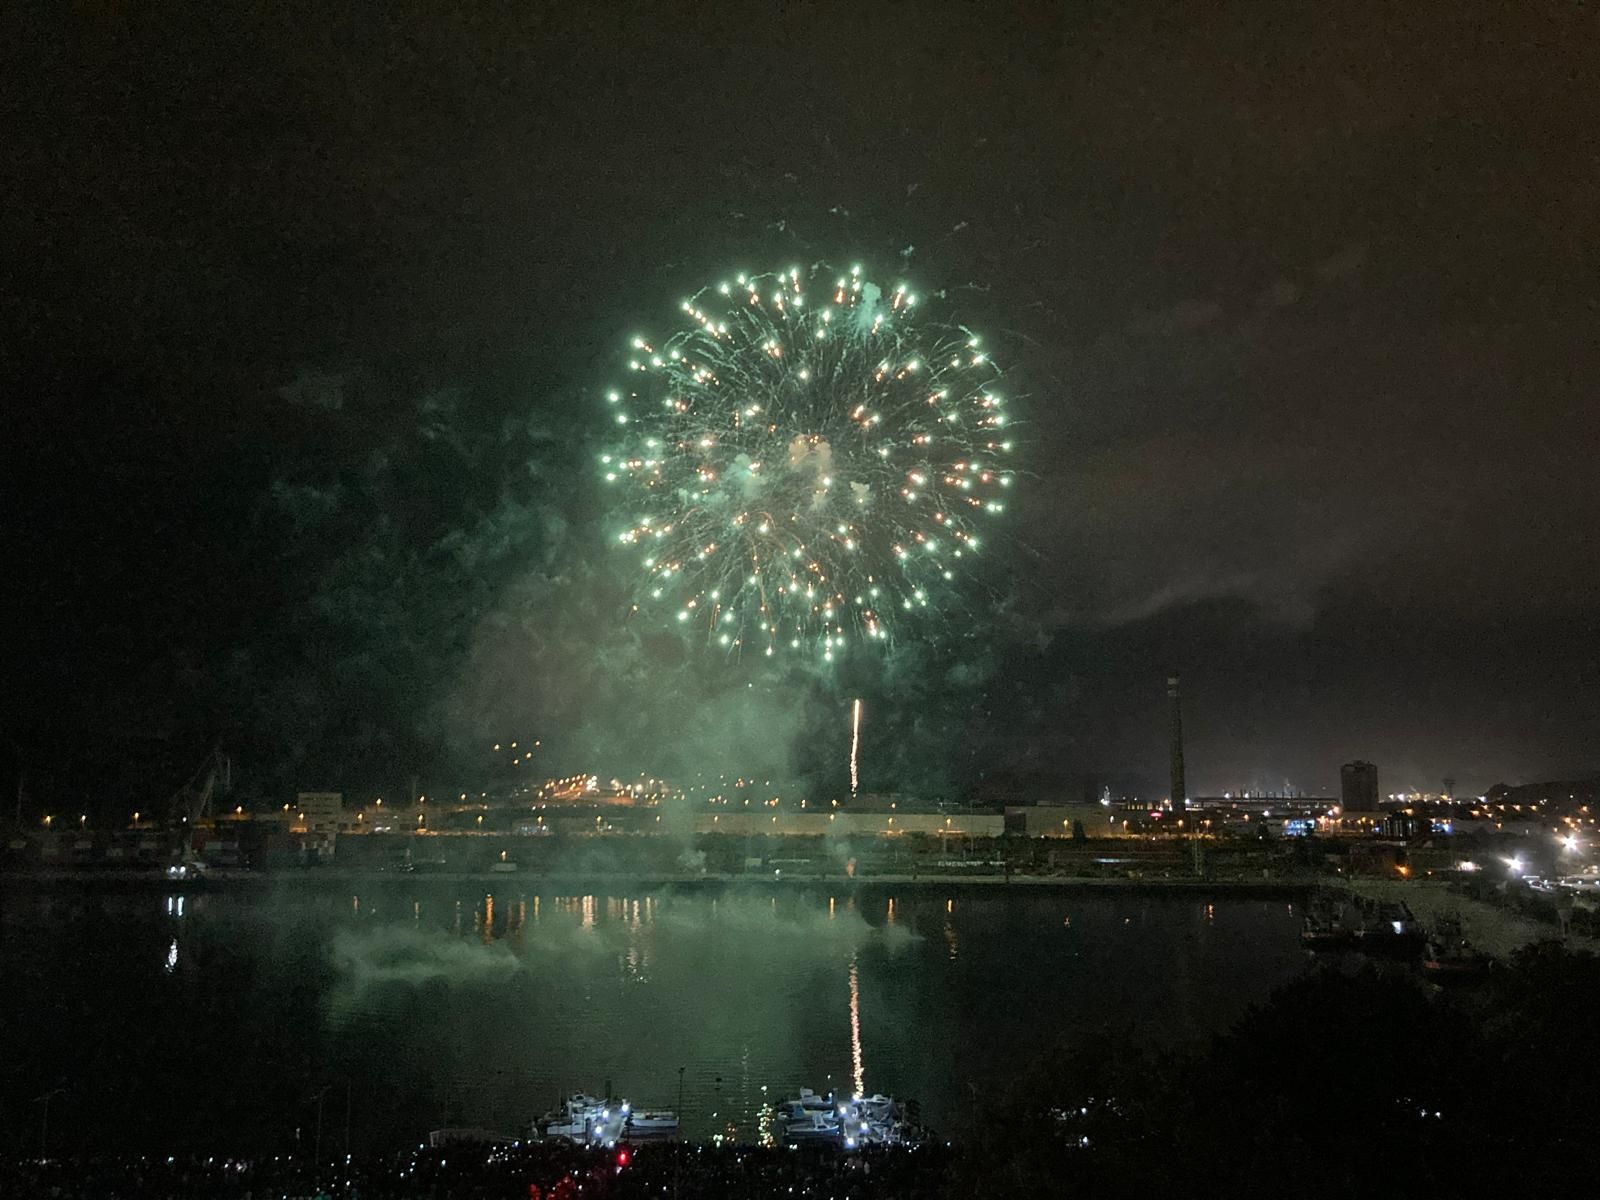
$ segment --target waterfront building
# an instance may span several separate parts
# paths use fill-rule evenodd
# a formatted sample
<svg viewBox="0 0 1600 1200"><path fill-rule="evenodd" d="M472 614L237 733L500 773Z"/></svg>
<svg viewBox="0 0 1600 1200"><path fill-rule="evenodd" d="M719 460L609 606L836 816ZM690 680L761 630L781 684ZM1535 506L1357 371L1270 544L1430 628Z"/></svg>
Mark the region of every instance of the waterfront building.
<svg viewBox="0 0 1600 1200"><path fill-rule="evenodd" d="M296 824L306 832L323 833L338 833L343 817L343 795L339 792L299 792L297 796L295 810L297 815Z"/></svg>
<svg viewBox="0 0 1600 1200"><path fill-rule="evenodd" d="M1071 838L1079 828L1085 837L1098 838L1126 835L1130 829L1129 815L1120 808L1098 803L1068 803L1062 804L1007 805L1004 811L1005 833L1033 837ZM1140 818L1136 826L1142 830L1147 823ZM1142 808L1135 817L1141 818L1147 815Z"/></svg>

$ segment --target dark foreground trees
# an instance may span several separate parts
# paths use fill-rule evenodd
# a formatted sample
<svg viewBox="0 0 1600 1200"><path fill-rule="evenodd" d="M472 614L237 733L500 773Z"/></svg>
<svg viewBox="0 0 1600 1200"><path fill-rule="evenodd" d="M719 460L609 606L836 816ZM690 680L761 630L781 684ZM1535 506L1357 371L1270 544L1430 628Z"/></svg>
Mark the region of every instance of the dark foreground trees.
<svg viewBox="0 0 1600 1200"><path fill-rule="evenodd" d="M979 1145L956 1157L948 1194L1025 1196L1204 1196L1553 1195L1581 1185L1590 1171L1595 1089L1600 1078L1600 1027L1592 1016L1600 988L1600 959L1550 945L1531 948L1471 990L1439 993L1402 968L1325 967L1283 988L1225 1035L1197 1052L1159 1055L1121 1039L1063 1051L1024 1081Z"/></svg>

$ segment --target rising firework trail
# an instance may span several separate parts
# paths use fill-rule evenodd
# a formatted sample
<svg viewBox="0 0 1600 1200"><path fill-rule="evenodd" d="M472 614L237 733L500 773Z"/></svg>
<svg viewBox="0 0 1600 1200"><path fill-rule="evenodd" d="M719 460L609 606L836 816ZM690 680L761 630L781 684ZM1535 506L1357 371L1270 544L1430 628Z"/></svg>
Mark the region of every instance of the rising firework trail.
<svg viewBox="0 0 1600 1200"><path fill-rule="evenodd" d="M635 337L626 385L606 394L617 441L600 455L600 472L613 493L611 540L638 558L638 606L701 636L730 655L793 653L829 662L859 646L887 642L915 619L919 635L962 608L964 585L982 570L987 524L1002 515L1014 478L1001 375L973 330L922 318L919 297L906 286L880 287L855 268L843 273L818 265L762 275L739 274L682 302L683 326L662 338Z"/></svg>
<svg viewBox="0 0 1600 1200"><path fill-rule="evenodd" d="M849 768L851 799L856 799L859 781L858 766L860 725L862 706L861 700L857 697L852 704L851 738Z"/></svg>

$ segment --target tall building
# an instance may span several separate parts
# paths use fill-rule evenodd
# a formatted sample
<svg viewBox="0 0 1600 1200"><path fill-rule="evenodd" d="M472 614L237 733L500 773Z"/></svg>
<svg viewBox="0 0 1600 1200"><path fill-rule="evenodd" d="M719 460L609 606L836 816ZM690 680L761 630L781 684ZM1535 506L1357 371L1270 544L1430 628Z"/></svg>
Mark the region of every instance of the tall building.
<svg viewBox="0 0 1600 1200"><path fill-rule="evenodd" d="M1378 810L1378 778L1376 766L1369 762L1357 761L1345 764L1341 768L1341 804L1344 812L1374 812Z"/></svg>
<svg viewBox="0 0 1600 1200"><path fill-rule="evenodd" d="M1179 676L1171 675L1167 681L1170 723L1170 793L1172 810L1181 821L1186 809L1186 792Z"/></svg>

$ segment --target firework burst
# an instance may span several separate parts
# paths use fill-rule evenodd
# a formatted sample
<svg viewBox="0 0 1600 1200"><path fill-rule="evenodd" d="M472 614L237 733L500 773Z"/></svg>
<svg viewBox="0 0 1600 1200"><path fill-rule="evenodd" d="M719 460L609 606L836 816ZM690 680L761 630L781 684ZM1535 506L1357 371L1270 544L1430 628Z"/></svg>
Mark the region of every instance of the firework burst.
<svg viewBox="0 0 1600 1200"><path fill-rule="evenodd" d="M612 541L636 556L642 576L638 602L733 655L797 653L832 660L856 647L887 641L946 612L981 565L988 523L1003 513L1014 476L1007 462L1012 447L998 370L973 331L924 319L919 297L902 285L888 290L866 280L858 267L842 273L818 267L741 276L703 290L682 304L683 327L661 340L635 337L626 385L606 393L617 441L600 456L601 474L614 495Z"/></svg>

